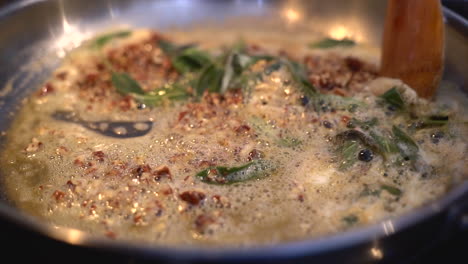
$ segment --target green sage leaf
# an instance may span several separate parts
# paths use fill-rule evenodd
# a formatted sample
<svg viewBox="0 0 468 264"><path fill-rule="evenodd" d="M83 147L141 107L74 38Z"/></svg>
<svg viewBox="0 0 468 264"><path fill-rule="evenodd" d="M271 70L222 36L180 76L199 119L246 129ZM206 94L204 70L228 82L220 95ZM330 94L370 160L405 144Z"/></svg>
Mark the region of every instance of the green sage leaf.
<svg viewBox="0 0 468 264"><path fill-rule="evenodd" d="M340 40L331 38L326 38L322 40L314 43L309 44L309 47L312 48L326 49L336 47L350 47L356 45L355 41L352 40L347 38L344 38Z"/></svg>

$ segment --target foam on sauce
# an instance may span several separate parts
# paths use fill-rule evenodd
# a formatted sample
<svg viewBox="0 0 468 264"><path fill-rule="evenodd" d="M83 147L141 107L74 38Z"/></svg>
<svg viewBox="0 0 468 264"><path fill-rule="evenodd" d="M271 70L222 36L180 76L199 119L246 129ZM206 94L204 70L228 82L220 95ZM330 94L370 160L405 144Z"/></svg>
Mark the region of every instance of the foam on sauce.
<svg viewBox="0 0 468 264"><path fill-rule="evenodd" d="M375 95L387 90L381 87L397 85L406 100L414 102L416 110L428 114L432 104L414 97L412 90L395 80L378 80L371 68L378 62L375 50L366 53L361 46L346 49L336 48L330 52L309 50L303 41L255 32L242 32L247 43L259 45L269 53L276 54L282 49L290 56L310 64L310 80L326 88L325 81L346 84L342 91L365 103L365 107L352 112L345 109L332 109L318 113L300 103L304 98L285 66L266 72L269 62L260 60L249 70L260 75L260 81L251 82L251 96L247 102L238 92L229 92L224 95L208 94L200 101L179 102L152 108L139 106L137 102L118 94L112 86L110 74L100 62L104 54L112 54L108 58L115 69L130 71L146 90L158 87L164 79L174 80L175 72L165 68L163 52L151 40L152 31L137 30L129 37L111 41L98 52L85 46L70 54L44 87L24 104L8 134L8 143L1 156L0 164L6 175L4 181L9 197L18 207L55 225L78 228L99 236L104 235L112 239L135 240L164 245L247 246L305 239L342 231L400 215L440 197L455 184L467 179L466 144L466 124L454 122L444 129L444 137L435 141L434 136L439 127L416 131L410 136L418 143L420 156L415 169L394 155L389 160L374 152L372 162L358 161L345 170L339 168L334 138L338 133L348 130L348 121L353 117L360 120L378 119L379 129L391 130L393 124L406 122L399 114L388 110ZM272 170L267 177L226 185L212 185L200 181L196 174L210 166L238 166L259 158L267 161ZM124 139L103 136L81 125L55 120L50 115L57 110L73 111L86 121L137 121L136 129L146 130L144 121L153 121L153 128L146 136ZM204 42L214 33L199 31L191 33L173 32L168 36L176 43L200 42L200 47L219 55L220 47L232 44L241 35L232 33L221 33L218 41ZM350 56L361 58L368 68L354 73L348 69L342 74L326 76L327 71L338 72ZM309 54L329 59L318 60ZM454 112L452 120L460 120ZM135 68L124 66L132 63Z"/></svg>

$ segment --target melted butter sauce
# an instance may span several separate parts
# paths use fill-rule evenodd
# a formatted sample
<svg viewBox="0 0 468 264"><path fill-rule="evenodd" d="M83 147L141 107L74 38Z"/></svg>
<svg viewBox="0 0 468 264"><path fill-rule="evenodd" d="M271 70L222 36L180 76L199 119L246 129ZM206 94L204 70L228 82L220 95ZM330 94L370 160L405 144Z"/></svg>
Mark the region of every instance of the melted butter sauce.
<svg viewBox="0 0 468 264"><path fill-rule="evenodd" d="M440 197L456 183L466 178L466 127L452 127L453 138L432 145L426 133L414 134L420 145L423 159L436 169L429 177L421 172L386 164L382 157L376 155L371 163L359 162L345 171L338 169L335 155L331 149L331 137L344 129L343 117L351 114L345 111L329 112L319 115L298 103L302 95L291 81L291 76L285 68L261 76L263 81L255 83L249 103L218 104L198 103L178 103L173 106L139 109L133 105L129 111L109 110L105 101L88 109L75 83L85 77L80 73L96 59L95 53L83 48L71 54L55 73L68 72L65 80L50 79L56 90L46 96L32 96L24 104L8 134L8 142L0 161L6 176L4 182L10 199L20 208L53 224L81 229L98 236L105 235L112 239L135 240L164 245L240 246L277 243L326 235L400 215ZM254 150L260 152L278 168L268 177L225 186L204 184L194 176L209 164L221 166L237 166L247 163ZM50 117L55 110L75 111L88 120L141 121L141 130L146 121L154 121L154 126L149 134L138 138L117 139L99 135L77 124L61 122ZM264 33L244 31L241 36L250 42L264 45L269 52L275 53L281 48L300 58L309 53L304 42ZM197 30L191 33L173 31L169 36L178 43L199 42L203 48L215 49L223 44L234 42L240 34L219 33L219 41L205 42L214 32ZM366 84L353 96L369 104L368 111L358 111L354 116L362 120L377 116L384 127L390 118L376 104L375 90L382 88ZM105 52L127 45L140 42L150 35L147 30L133 32L132 37L113 42L104 47ZM374 52L359 46L351 49L334 49L333 52L346 56L350 54L378 63ZM396 186L403 192L398 197L386 191L375 192L382 184ZM277 143L292 138L301 144L286 145ZM265 66L260 62L255 68L262 72ZM109 99L121 97L114 92L108 95ZM328 56L328 52L314 51L319 55ZM184 193L189 193L191 199L182 199ZM323 125L324 120L332 124L327 127ZM423 106L428 102L418 101Z"/></svg>

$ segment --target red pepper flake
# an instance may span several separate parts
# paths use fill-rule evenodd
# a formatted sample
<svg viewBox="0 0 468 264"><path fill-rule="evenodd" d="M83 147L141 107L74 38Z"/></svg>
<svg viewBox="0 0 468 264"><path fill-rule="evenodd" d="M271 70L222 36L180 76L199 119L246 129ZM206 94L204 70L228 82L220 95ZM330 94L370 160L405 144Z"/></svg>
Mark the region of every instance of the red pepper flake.
<svg viewBox="0 0 468 264"><path fill-rule="evenodd" d="M178 122L180 122L188 113L188 111L183 111L179 113L178 118Z"/></svg>
<svg viewBox="0 0 468 264"><path fill-rule="evenodd" d="M184 153L178 153L174 155L169 158L169 163L173 164L174 163L178 160L184 157L185 156L187 155Z"/></svg>
<svg viewBox="0 0 468 264"><path fill-rule="evenodd" d="M254 51L260 51L261 49L261 47L259 45L255 44L251 44L250 46L250 50L251 49Z"/></svg>
<svg viewBox="0 0 468 264"><path fill-rule="evenodd" d="M65 72L61 72L56 74L56 78L62 81L64 81L66 78L68 74L68 72L64 71Z"/></svg>
<svg viewBox="0 0 468 264"><path fill-rule="evenodd" d="M173 191L171 187L169 187L167 188L163 190L162 189L162 194L168 196L166 195L170 195L174 192Z"/></svg>
<svg viewBox="0 0 468 264"><path fill-rule="evenodd" d="M132 171L132 175L135 177L140 178L143 174L144 173L150 173L151 171L151 167L147 164L143 165L140 165L133 169Z"/></svg>
<svg viewBox="0 0 468 264"><path fill-rule="evenodd" d="M105 234L105 236L111 239L116 239L117 236L115 232L111 231L107 231Z"/></svg>
<svg viewBox="0 0 468 264"><path fill-rule="evenodd" d="M348 123L350 119L350 117L348 116L342 116L341 120L344 124L348 124Z"/></svg>
<svg viewBox="0 0 468 264"><path fill-rule="evenodd" d="M74 165L79 166L82 168L86 167L85 166L83 162L84 161L82 161L79 159L75 159L74 161Z"/></svg>
<svg viewBox="0 0 468 264"><path fill-rule="evenodd" d="M249 152L248 157L248 161L257 160L263 158L265 156L263 152L256 149L253 149L253 150Z"/></svg>
<svg viewBox="0 0 468 264"><path fill-rule="evenodd" d="M341 96L347 96L350 94L347 91L341 88L335 88L337 89L333 90L333 94L335 94Z"/></svg>
<svg viewBox="0 0 468 264"><path fill-rule="evenodd" d="M204 160L202 161L198 164L198 167L210 167L215 166L215 163L211 161Z"/></svg>
<svg viewBox="0 0 468 264"><path fill-rule="evenodd" d="M304 195L303 194L299 194L298 197L297 197L300 202L304 202Z"/></svg>
<svg viewBox="0 0 468 264"><path fill-rule="evenodd" d="M86 84L90 85L94 85L98 79L98 74L95 73L91 73L86 75Z"/></svg>
<svg viewBox="0 0 468 264"><path fill-rule="evenodd" d="M97 161L101 162L105 161L104 160L105 155L104 152L100 151L96 151L92 153L92 154Z"/></svg>
<svg viewBox="0 0 468 264"><path fill-rule="evenodd" d="M220 202L221 198L221 196L219 195L213 195L212 198L216 203Z"/></svg>
<svg viewBox="0 0 468 264"><path fill-rule="evenodd" d="M86 168L85 174L91 174L97 171L97 168L88 168L87 170Z"/></svg>
<svg viewBox="0 0 468 264"><path fill-rule="evenodd" d="M278 51L280 52L278 52L281 57L290 57L287 51L282 49L280 50Z"/></svg>
<svg viewBox="0 0 468 264"><path fill-rule="evenodd" d="M198 232L203 233L207 227L207 226L216 222L214 218L208 215L204 214L197 216L197 218L195 220L195 226Z"/></svg>
<svg viewBox="0 0 468 264"><path fill-rule="evenodd" d="M192 205L198 205L206 196L203 192L195 191L186 191L179 195L179 196L182 200Z"/></svg>
<svg viewBox="0 0 468 264"><path fill-rule="evenodd" d="M352 57L346 57L345 60L345 62L347 66L352 72L356 72L360 71L363 67L363 62L360 60L356 58Z"/></svg>
<svg viewBox="0 0 468 264"><path fill-rule="evenodd" d="M90 164L85 164L84 162L79 159L75 159L73 162L74 165L79 166L79 167L84 169L84 168L88 167L86 166Z"/></svg>
<svg viewBox="0 0 468 264"><path fill-rule="evenodd" d="M90 207L89 214L90 215L95 215L96 213L97 206L93 203Z"/></svg>
<svg viewBox="0 0 468 264"><path fill-rule="evenodd" d="M235 128L235 132L239 134L241 133L245 133L249 131L250 131L251 128L249 126L244 124L245 125L238 126L240 127Z"/></svg>
<svg viewBox="0 0 468 264"><path fill-rule="evenodd" d="M55 198L57 202L61 200L65 197L65 193L58 190L57 190L51 195Z"/></svg>
<svg viewBox="0 0 468 264"><path fill-rule="evenodd" d="M133 220L136 225L137 223L137 225L142 223L143 221L143 216L139 214L138 214L134 216Z"/></svg>
<svg viewBox="0 0 468 264"><path fill-rule="evenodd" d="M171 180L172 182L172 176L170 171L168 167L163 165L164 166L159 166L158 169L157 167L153 173L154 179L155 181L159 181L163 178L167 178Z"/></svg>
<svg viewBox="0 0 468 264"><path fill-rule="evenodd" d="M225 208L229 208L230 207L230 203L224 199L219 195L213 195L212 198L213 202L215 203L217 207L222 208L227 207Z"/></svg>
<svg viewBox="0 0 468 264"><path fill-rule="evenodd" d="M46 83L40 90L38 94L38 96L45 96L53 92L54 92L55 88L50 83Z"/></svg>
<svg viewBox="0 0 468 264"><path fill-rule="evenodd" d="M32 140L30 144L23 150L26 152L35 152L39 150L43 145L42 141L41 143L37 138L32 138Z"/></svg>
<svg viewBox="0 0 468 264"><path fill-rule="evenodd" d="M77 185L75 184L70 180L69 179L66 183L66 184L70 190L72 190L74 192L76 188Z"/></svg>
<svg viewBox="0 0 468 264"><path fill-rule="evenodd" d="M112 169L110 170L106 172L105 171L105 176L113 177L118 176L119 176L123 173L120 170L116 169Z"/></svg>
<svg viewBox="0 0 468 264"><path fill-rule="evenodd" d="M104 71L106 68L104 64L102 63L97 63L96 66L97 70L100 71Z"/></svg>
<svg viewBox="0 0 468 264"><path fill-rule="evenodd" d="M130 110L132 105L133 99L133 97L129 96L125 96L118 102L119 106L122 111L126 111Z"/></svg>
<svg viewBox="0 0 468 264"><path fill-rule="evenodd" d="M156 210L155 215L159 217L160 216L161 216L164 210L164 207L160 201L156 200L155 201L155 207L154 209Z"/></svg>
<svg viewBox="0 0 468 264"><path fill-rule="evenodd" d="M62 155L66 153L67 151L68 153L68 148L67 148L63 146L59 146L56 151L60 154Z"/></svg>

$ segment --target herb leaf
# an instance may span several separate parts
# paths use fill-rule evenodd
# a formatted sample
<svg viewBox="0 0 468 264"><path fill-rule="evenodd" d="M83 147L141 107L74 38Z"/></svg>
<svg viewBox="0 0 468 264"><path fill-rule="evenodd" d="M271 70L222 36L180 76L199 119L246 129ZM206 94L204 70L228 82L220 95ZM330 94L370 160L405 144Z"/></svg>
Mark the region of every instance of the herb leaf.
<svg viewBox="0 0 468 264"><path fill-rule="evenodd" d="M423 119L412 124L412 128L419 129L431 128L434 127L443 126L447 125L449 121L449 117L447 116L430 116Z"/></svg>
<svg viewBox="0 0 468 264"><path fill-rule="evenodd" d="M361 132L357 130L351 129L352 130L347 130L343 132L339 133L335 136L335 139L338 144L342 143L346 141L358 141L362 143L364 145L374 150L378 150L378 146L374 140L374 139Z"/></svg>
<svg viewBox="0 0 468 264"><path fill-rule="evenodd" d="M349 168L357 162L357 158L358 146L359 146L358 142L354 141L347 141L341 146L337 149L338 154L339 154L341 159L339 169L342 170Z"/></svg>
<svg viewBox="0 0 468 264"><path fill-rule="evenodd" d="M288 137L284 138L282 138L276 141L277 144L282 147L294 148L302 144L302 141L296 138Z"/></svg>
<svg viewBox="0 0 468 264"><path fill-rule="evenodd" d="M92 46L96 48L101 48L110 41L116 38L122 38L127 37L133 32L129 31L119 31L117 32L111 33L100 36L93 41Z"/></svg>
<svg viewBox="0 0 468 264"><path fill-rule="evenodd" d="M379 147L380 151L383 155L384 157L388 156L385 154L389 153L393 153L398 151L398 147L395 145L393 141L386 137L378 134L377 132L371 130L370 135L372 137Z"/></svg>
<svg viewBox="0 0 468 264"><path fill-rule="evenodd" d="M176 70L178 72L182 74L184 73L198 71L202 70L204 67L213 62L209 54L196 48L194 44L178 45L168 41L164 40L159 40L158 44L161 49L166 55L170 57L172 65Z"/></svg>
<svg viewBox="0 0 468 264"><path fill-rule="evenodd" d="M419 148L417 144L413 141L413 139L402 130L396 126L394 125L392 129L393 134L396 140L396 144L404 158L408 158L413 162L417 159L418 155Z"/></svg>
<svg viewBox="0 0 468 264"><path fill-rule="evenodd" d="M210 56L206 53L201 51L194 48L188 48L181 52L181 54L173 57L171 61L172 61L172 66L180 73L185 73L189 72L198 71L202 69L206 65L210 64L211 60Z"/></svg>
<svg viewBox="0 0 468 264"><path fill-rule="evenodd" d="M303 65L296 62L291 61L287 60L283 60L283 62L288 68L291 74L293 79L298 83L302 93L306 96L310 98L314 98L318 93L316 88L309 82L306 72Z"/></svg>
<svg viewBox="0 0 468 264"><path fill-rule="evenodd" d="M372 196L379 197L381 192L381 189L370 189L366 184L363 190L360 194L361 197L368 196Z"/></svg>
<svg viewBox="0 0 468 264"><path fill-rule="evenodd" d="M300 90L302 92L307 103L306 105L310 105L316 112L324 111L325 112L334 108L345 108L349 105L364 105L363 103L353 98L348 97L344 97L331 94L324 94L320 93L314 85L309 81L304 65L293 61L282 59L281 62L287 66L292 76L292 79L297 83Z"/></svg>
<svg viewBox="0 0 468 264"><path fill-rule="evenodd" d="M118 92L123 95L132 94L137 94L141 95L145 94L144 90L141 87L130 75L126 73L122 73L112 72L111 77L112 83Z"/></svg>
<svg viewBox="0 0 468 264"><path fill-rule="evenodd" d="M202 96L205 91L214 92L220 92L222 81L224 74L224 70L220 67L215 64L209 64L204 68L200 74L198 81L196 83L195 88L197 96Z"/></svg>
<svg viewBox="0 0 468 264"><path fill-rule="evenodd" d="M289 136L281 137L279 135L279 131L276 131L274 127L266 122L265 120L256 116L254 116L249 119L251 125L256 131L259 137L265 140L273 143L281 147L294 148L302 144L303 142L297 138ZM283 134L287 134L289 131L283 131Z"/></svg>
<svg viewBox="0 0 468 264"><path fill-rule="evenodd" d="M399 196L403 193L402 192L399 188L393 186L387 185L381 185L381 189L386 191L395 196Z"/></svg>
<svg viewBox="0 0 468 264"><path fill-rule="evenodd" d="M159 40L158 43L159 48L165 53L170 56L173 55L177 55L181 52L187 49L193 48L197 45L190 43L192 44L177 45L169 41L165 40Z"/></svg>
<svg viewBox="0 0 468 264"><path fill-rule="evenodd" d="M245 86L247 82L255 76L251 74L248 76L243 75L244 71L254 64L260 60L266 60L268 61L276 58L272 56L265 56L261 55L257 56L250 56L241 52L244 50L243 45L237 44L232 50L227 57L224 67L224 73L220 89L220 93L225 93L233 84L237 84L242 83L242 88L248 88L243 86Z"/></svg>
<svg viewBox="0 0 468 264"><path fill-rule="evenodd" d="M385 157L387 153L397 151L396 145L393 145L391 141L379 136L374 132L369 136L358 130L351 129L340 133L335 136L335 143L339 146L343 146L336 149L342 158L342 164L340 165L340 169L346 169L357 161L357 154L358 148L361 144L369 148ZM355 147L350 143L348 142L355 142ZM352 164L348 166L343 166L350 163ZM352 152L354 155L350 156Z"/></svg>
<svg viewBox="0 0 468 264"><path fill-rule="evenodd" d="M256 160L240 166L236 167L223 167L225 166L210 167L204 170L197 173L196 175L202 182L210 184L224 185L236 183L254 179L259 179L268 176L270 172L274 169L271 164L265 161L261 160Z"/></svg>
<svg viewBox="0 0 468 264"><path fill-rule="evenodd" d="M392 131L397 140L398 140L406 145L407 145L414 149L418 150L419 148L417 144L413 141L413 139L402 130L396 126L395 125L392 127Z"/></svg>
<svg viewBox="0 0 468 264"><path fill-rule="evenodd" d="M345 223L349 226L356 224L359 220L357 216L353 214L346 216L342 218L342 221Z"/></svg>
<svg viewBox="0 0 468 264"><path fill-rule="evenodd" d="M350 47L356 45L355 41L352 40L347 38L344 38L340 40L331 38L326 38L322 40L314 43L309 44L310 49L311 48L315 48L324 49L336 47L340 46L343 47Z"/></svg>
<svg viewBox="0 0 468 264"><path fill-rule="evenodd" d="M405 103L400 93L396 88L397 87L393 87L382 95L380 97L384 99L387 103L395 107L400 110L403 110L405 107Z"/></svg>
<svg viewBox="0 0 468 264"><path fill-rule="evenodd" d="M190 95L185 87L181 85L177 84L173 84L172 86L167 87L156 90L142 95L140 94L132 94L135 99L140 102L148 106L157 106L162 105L164 101L177 101L189 99Z"/></svg>
<svg viewBox="0 0 468 264"><path fill-rule="evenodd" d="M352 118L348 124L348 127L354 128L354 127L358 126L364 129L364 130L368 130L369 128L374 126L378 124L378 119L374 117L374 118L371 119L366 121L361 121L355 118Z"/></svg>

